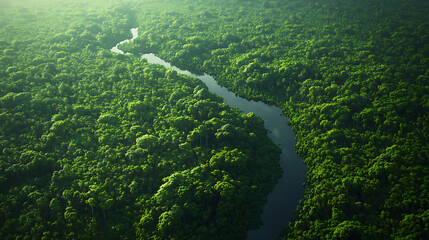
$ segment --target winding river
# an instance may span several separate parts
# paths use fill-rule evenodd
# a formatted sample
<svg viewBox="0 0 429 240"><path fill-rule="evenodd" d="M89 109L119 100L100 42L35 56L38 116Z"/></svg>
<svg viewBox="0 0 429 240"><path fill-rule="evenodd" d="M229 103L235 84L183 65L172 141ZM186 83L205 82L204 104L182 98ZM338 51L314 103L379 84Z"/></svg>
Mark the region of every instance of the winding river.
<svg viewBox="0 0 429 240"><path fill-rule="evenodd" d="M306 168L302 159L296 154L295 147L296 143L295 139L295 135L291 128L287 125L288 118L282 114L280 108L268 105L262 102L250 101L237 96L232 92L223 87L219 86L213 77L208 75L196 75L186 70L182 70L159 58L153 54L144 54L140 57L147 59L148 63L159 64L183 74L198 78L208 87L209 91L214 93L223 98L224 102L230 106L238 109L245 114L252 112L261 117L264 121L264 125L269 131L268 135L274 142L278 144L282 151L280 158L280 163L284 173L272 191L267 197L267 202L263 208L262 219L264 224L257 229L248 231L247 240L274 240L279 236L284 226L288 224L292 217L300 200L303 196L304 192L303 184L306 177ZM111 49L114 52L122 54L128 54L118 49L119 45L137 38L138 34L138 29L134 27L131 31L133 38L121 42Z"/></svg>

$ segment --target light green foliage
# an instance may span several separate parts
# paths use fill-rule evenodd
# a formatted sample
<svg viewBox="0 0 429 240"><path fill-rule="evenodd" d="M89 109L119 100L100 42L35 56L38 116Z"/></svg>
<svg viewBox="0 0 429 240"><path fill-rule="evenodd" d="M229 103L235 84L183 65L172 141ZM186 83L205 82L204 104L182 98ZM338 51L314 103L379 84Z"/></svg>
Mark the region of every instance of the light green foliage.
<svg viewBox="0 0 429 240"><path fill-rule="evenodd" d="M304 199L298 208L298 214L285 233L285 239L427 239L428 219L423 217L427 212L428 200L428 147L429 137L428 80L428 1L343 1L337 0L313 1L198 1L186 1L187 6L160 14L142 11L144 31L133 43L122 47L130 52L154 52L174 64L198 72L211 74L222 84L240 95L277 104L291 118L290 122L297 135L297 152L304 157L308 169L308 185ZM216 140L233 141L238 125L224 125L215 132ZM208 128L199 128L187 136L194 143L211 142L205 138ZM417 225L413 229L409 223L415 221Z"/></svg>
<svg viewBox="0 0 429 240"><path fill-rule="evenodd" d="M37 1L1 1L0 21L0 239L243 239L247 230L259 224L259 213L265 197L280 173L277 164L278 150L267 138L261 119L251 114L244 116L226 106L196 80L128 56L113 54L108 50L118 42L130 37L129 28L139 26L139 38L120 47L131 53L154 53L182 68L213 75L222 84L240 95L277 104L291 119L290 123L297 134L297 152L304 157L308 170L307 190L294 220L284 232L287 239L426 239L428 230L428 147L429 137L428 54L428 4L424 1L348 1L334 0L312 1L207 0L127 1Z"/></svg>
<svg viewBox="0 0 429 240"><path fill-rule="evenodd" d="M279 151L268 138L259 118L251 115L244 115L224 104L197 80L132 57L112 53L108 50L119 41L130 37L129 29L137 25L137 14L133 4L120 4L113 1L79 1L47 1L15 1L0 9L0 180L0 239L207 239L210 235L222 237L227 231L230 239L244 238L248 228L256 227L265 196L273 186L280 173L278 162ZM226 140L217 138L217 132L230 130L221 126L233 126L233 135ZM184 52L196 53L197 48L191 43L183 48ZM166 4L153 3L145 6L157 8ZM210 164L219 157L221 165Z"/></svg>

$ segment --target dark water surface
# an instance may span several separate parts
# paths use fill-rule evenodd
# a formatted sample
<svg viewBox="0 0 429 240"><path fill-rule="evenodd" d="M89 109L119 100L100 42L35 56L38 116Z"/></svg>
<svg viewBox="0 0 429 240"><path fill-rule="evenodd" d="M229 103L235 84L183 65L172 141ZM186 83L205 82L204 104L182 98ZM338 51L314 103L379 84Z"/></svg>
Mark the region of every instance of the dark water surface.
<svg viewBox="0 0 429 240"><path fill-rule="evenodd" d="M237 108L245 114L252 112L261 117L264 121L265 128L269 130L268 136L272 139L274 143L278 144L282 151L280 158L280 163L284 173L272 191L267 197L267 202L263 208L262 219L264 224L258 229L248 231L247 240L272 240L277 238L284 227L289 223L298 204L299 200L303 197L304 191L303 183L305 182L306 174L306 168L302 159L296 154L295 147L296 143L295 139L295 135L291 128L287 125L288 118L282 114L280 108L268 105L262 102L250 101L237 96L232 92L223 87L219 86L213 77L205 74L201 76L192 73L178 68L152 54L144 54L140 57L147 59L148 63L159 64L183 74L198 78L208 87L209 91L214 93L223 98L225 103L232 107ZM134 39L138 36L138 29L134 27L131 31ZM118 44L111 51L124 54L121 50L117 49ZM124 40L122 43L131 40Z"/></svg>

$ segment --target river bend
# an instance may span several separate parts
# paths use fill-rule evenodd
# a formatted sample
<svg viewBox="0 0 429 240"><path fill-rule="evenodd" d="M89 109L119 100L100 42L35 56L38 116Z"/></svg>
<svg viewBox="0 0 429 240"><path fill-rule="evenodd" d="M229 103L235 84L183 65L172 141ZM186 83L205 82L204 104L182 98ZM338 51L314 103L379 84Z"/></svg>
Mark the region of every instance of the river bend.
<svg viewBox="0 0 429 240"><path fill-rule="evenodd" d="M245 114L252 112L263 119L265 128L269 130L268 136L281 148L280 163L283 173L277 184L272 191L267 197L267 201L263 208L263 212L261 217L263 221L263 225L258 228L248 232L247 240L274 240L279 236L283 228L290 222L298 204L304 193L303 183L305 182L306 174L306 168L301 157L296 154L295 148L296 142L294 133L289 125L287 125L288 118L282 114L281 109L275 106L271 106L264 103L245 99L237 96L232 92L217 84L214 78L206 74L202 75L197 75L185 70L182 70L159 58L153 54L144 54L140 57L146 59L149 63L162 65L167 68L173 69L179 73L184 74L200 79L208 88L210 92L214 93L223 98L224 102L230 106L238 109ZM117 48L122 43L129 42L138 37L138 29L134 27L131 31L133 38L119 42L111 51L122 54L127 54Z"/></svg>

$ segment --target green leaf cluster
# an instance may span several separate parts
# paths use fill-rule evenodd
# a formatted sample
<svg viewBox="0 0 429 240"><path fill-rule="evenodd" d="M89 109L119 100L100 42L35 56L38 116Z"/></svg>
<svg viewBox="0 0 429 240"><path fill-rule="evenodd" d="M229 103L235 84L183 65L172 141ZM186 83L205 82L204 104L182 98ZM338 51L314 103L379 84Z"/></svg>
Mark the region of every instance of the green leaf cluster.
<svg viewBox="0 0 429 240"><path fill-rule="evenodd" d="M109 10L99 10L106 1L86 5L86 1L76 1L67 6L59 5L38 5L22 14L24 6L31 7L32 2L14 2L1 13L2 23L9 19L14 20L1 25L0 66L0 239L197 239L241 238L245 237L247 229L258 226L262 207L266 196L281 173L278 162L280 150L268 138L261 119L252 114L244 115L237 110L229 108L220 98L210 93L202 82L134 57L111 53L108 49L121 40L129 37L129 30L135 22L131 6L108 3ZM32 11L40 11L38 15L31 15ZM15 28L20 31L8 31Z"/></svg>
<svg viewBox="0 0 429 240"><path fill-rule="evenodd" d="M283 109L297 135L297 152L304 157L308 169L308 180L305 196L298 208L296 218L285 231L285 239L428 239L429 213L428 177L429 141L429 81L428 58L429 54L428 1L345 1L339 0L299 1L192 1L185 1L188 5L173 11L166 10L163 14L141 10L142 33L136 41L123 48L135 52L153 52L184 68L213 75L220 83L242 96L274 103Z"/></svg>

